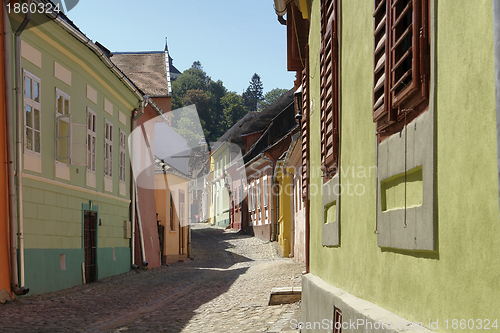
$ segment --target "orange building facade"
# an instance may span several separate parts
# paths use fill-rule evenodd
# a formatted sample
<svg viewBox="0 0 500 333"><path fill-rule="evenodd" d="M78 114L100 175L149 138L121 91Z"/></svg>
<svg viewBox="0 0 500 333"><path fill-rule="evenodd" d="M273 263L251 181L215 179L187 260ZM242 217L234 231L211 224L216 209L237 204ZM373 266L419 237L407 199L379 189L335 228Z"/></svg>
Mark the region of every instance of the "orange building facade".
<svg viewBox="0 0 500 333"><path fill-rule="evenodd" d="M8 176L7 161L7 123L6 119L8 110L7 105L7 95L6 91L7 85L7 65L5 59L6 50L5 49L5 12L5 6L1 6L0 21L0 303L12 298L10 275L10 259L9 250L10 246L9 218Z"/></svg>

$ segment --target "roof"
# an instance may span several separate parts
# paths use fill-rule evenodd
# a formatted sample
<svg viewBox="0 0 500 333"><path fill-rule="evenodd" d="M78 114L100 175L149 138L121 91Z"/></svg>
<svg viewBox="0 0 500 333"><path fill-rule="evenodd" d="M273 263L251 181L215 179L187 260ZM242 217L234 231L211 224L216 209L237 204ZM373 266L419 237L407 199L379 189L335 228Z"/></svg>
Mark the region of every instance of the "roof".
<svg viewBox="0 0 500 333"><path fill-rule="evenodd" d="M155 174L160 173L171 174L184 178L191 181L191 177L190 177L176 168L170 164L161 159L157 156L154 156L155 165L154 166Z"/></svg>
<svg viewBox="0 0 500 333"><path fill-rule="evenodd" d="M167 73L166 58L169 54L161 50L160 52L147 52L113 53L111 60L142 92L151 97L161 97L170 96L169 88L170 84Z"/></svg>
<svg viewBox="0 0 500 333"><path fill-rule="evenodd" d="M293 102L294 89L291 89L280 97L280 98L260 112L249 112L224 134L217 142L221 142L229 141L236 144L242 148L246 145L242 135L253 133L265 130L273 119Z"/></svg>

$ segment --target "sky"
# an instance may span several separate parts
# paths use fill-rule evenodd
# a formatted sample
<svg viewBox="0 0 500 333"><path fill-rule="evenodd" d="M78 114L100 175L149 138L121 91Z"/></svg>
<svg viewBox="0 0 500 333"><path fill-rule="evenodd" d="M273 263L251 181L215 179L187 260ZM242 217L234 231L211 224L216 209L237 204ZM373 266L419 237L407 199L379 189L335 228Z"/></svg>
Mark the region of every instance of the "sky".
<svg viewBox="0 0 500 333"><path fill-rule="evenodd" d="M80 0L77 6L68 12L67 16L93 41L98 41L112 52L151 51L163 51L165 46L165 38L168 37L168 47L175 67L181 72L191 67L193 61L200 61L204 70L214 81L221 80L226 88L239 94L245 91L254 72L260 75L265 93L275 88L288 89L293 87L294 73L287 71L286 60L286 27L278 23L273 0L216 0L212 1L202 0Z"/></svg>

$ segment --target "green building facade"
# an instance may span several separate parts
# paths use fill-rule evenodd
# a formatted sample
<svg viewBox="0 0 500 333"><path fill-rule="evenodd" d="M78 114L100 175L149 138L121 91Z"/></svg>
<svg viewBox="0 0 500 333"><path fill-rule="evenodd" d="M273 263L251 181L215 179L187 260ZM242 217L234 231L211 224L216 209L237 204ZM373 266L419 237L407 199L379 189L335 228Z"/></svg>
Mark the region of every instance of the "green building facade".
<svg viewBox="0 0 500 333"><path fill-rule="evenodd" d="M495 70L493 5L491 1L402 1L416 15L409 17L414 29L426 25L420 32L428 41L412 47L429 48L421 66L426 66L426 78L418 77L428 85L424 111L404 122L404 113L398 113L401 126L395 130L379 130L374 112L376 77L374 73L378 65L376 36L381 27L374 11L376 5L395 7L391 20L402 11L396 1L331 1L313 0L295 2L309 24L307 41L308 47L309 163L309 218L310 224L309 253L309 273L303 277L302 311L303 332L332 332L336 320L344 324L342 332L362 332L388 331L420 325L426 329L445 332L462 329L478 332L481 328L499 328L500 299L495 296L499 287L500 264L495 254L500 248L499 204L495 96ZM322 52L322 5L333 2L336 9L336 28L338 44L338 102L338 164L333 178L325 182L322 169L322 92L320 57ZM428 16L417 18L426 9Z"/></svg>
<svg viewBox="0 0 500 333"><path fill-rule="evenodd" d="M141 97L132 85L127 85L124 78L120 79L103 53L75 27L62 18L40 24L41 16L34 15L28 29L22 31L20 44L23 112L22 127L24 134L22 158L22 205L24 232L24 273L25 285L34 294L57 290L127 272L130 268L130 191L131 175L127 140L131 130L132 112L141 106ZM11 31L12 78L16 76L14 31Z"/></svg>

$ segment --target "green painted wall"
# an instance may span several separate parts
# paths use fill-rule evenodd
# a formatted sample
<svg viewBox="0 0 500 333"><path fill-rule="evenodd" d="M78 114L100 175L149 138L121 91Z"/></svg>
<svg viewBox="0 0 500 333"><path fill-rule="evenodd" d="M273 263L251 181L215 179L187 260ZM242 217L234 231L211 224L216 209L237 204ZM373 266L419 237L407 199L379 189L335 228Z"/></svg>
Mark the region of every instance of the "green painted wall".
<svg viewBox="0 0 500 333"><path fill-rule="evenodd" d="M110 70L93 52L54 22L49 22L23 32L22 40L41 53L41 68L22 57L21 67L41 79L41 147L42 173L24 170L23 185L24 238L25 254L25 285L30 288L30 295L66 288L82 283L81 265L84 260L83 247L83 207L92 201L95 210L98 206L98 220L102 223L98 228L97 270L99 278L127 272L130 267L130 256L129 239L124 238L124 221L129 220L130 192L130 168L126 167L125 195L120 194L119 167L120 144L120 130L130 134L132 110L140 105L140 101ZM96 151L96 187L87 186L86 165L70 165L70 181L55 177L55 93L57 88L70 96L71 123L86 124L87 107L97 114ZM105 119L113 123L113 192L104 192L104 133ZM71 86L54 76L56 62L71 72ZM97 104L87 97L87 84L97 91ZM104 110L106 98L113 106L112 115ZM11 59L14 59L14 38L11 38ZM61 268L61 255L65 255L66 269ZM130 160L127 152L126 166L130 165Z"/></svg>
<svg viewBox="0 0 500 333"><path fill-rule="evenodd" d="M81 264L84 260L84 254L83 249L25 249L25 285L30 288L30 294L37 294L54 291L71 287L78 285L82 283L82 269ZM66 270L61 270L60 256L65 254Z"/></svg>
<svg viewBox="0 0 500 333"><path fill-rule="evenodd" d="M322 199L313 192L321 187L322 179L319 175L320 156L319 65L310 63L311 107L311 186L310 217L311 229L310 252L310 271L333 285L387 309L410 320L428 323L429 319L440 321L439 331L446 331L444 323L445 319L497 319L500 299L494 296L499 288L500 260L496 254L500 248L499 238L498 175L496 156L495 103L492 2L488 1L431 1L433 17L435 71L433 81L435 85L436 145L436 178L435 185L438 251L434 252L403 251L382 249L377 246L376 225L375 171L369 169L375 165L375 128L372 118L373 51L373 2L340 1L341 129L340 181L344 192L337 207L340 211L341 246L337 248L321 247ZM313 4L309 46L311 59L319 59L320 39L320 0L314 0Z"/></svg>

